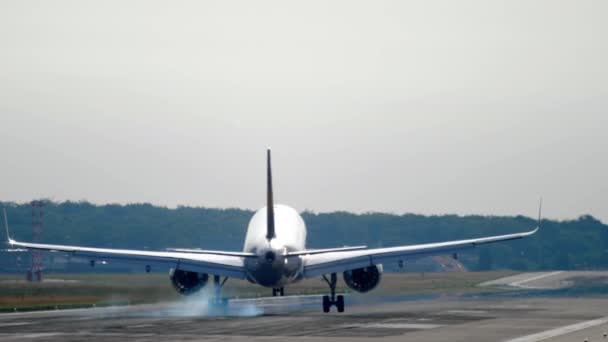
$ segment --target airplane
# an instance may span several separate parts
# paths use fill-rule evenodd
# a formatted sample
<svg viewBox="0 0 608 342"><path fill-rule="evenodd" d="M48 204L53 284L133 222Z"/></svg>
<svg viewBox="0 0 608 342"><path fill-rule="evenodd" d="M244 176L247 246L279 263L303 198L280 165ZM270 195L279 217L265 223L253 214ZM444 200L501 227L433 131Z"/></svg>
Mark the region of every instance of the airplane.
<svg viewBox="0 0 608 342"><path fill-rule="evenodd" d="M381 280L383 265L394 262L402 264L404 260L436 255L450 255L480 245L524 238L537 232L540 228L542 199L539 208L538 225L532 230L519 233L462 240L391 247L371 248L363 246L311 249L306 248L306 226L303 219L296 210L286 205L274 203L270 148L267 152L267 205L255 212L249 223L242 252L178 248L173 248L162 251L150 251L115 249L19 242L10 237L7 217L4 209L5 227L9 246L27 249L66 253L72 257L85 258L93 266L98 262L124 262L143 266L146 272L158 269L168 269L170 281L177 292L183 295L192 295L208 284L212 275L214 290L213 303L226 305L229 300L221 298L221 289L229 278L244 279L254 284L272 289L273 296L284 296L284 287L307 278L321 277L329 285L329 294L322 297L322 311L328 313L333 305L340 312L344 312L344 295L336 295L337 275L342 272L344 283L355 292L366 293L377 287Z"/></svg>

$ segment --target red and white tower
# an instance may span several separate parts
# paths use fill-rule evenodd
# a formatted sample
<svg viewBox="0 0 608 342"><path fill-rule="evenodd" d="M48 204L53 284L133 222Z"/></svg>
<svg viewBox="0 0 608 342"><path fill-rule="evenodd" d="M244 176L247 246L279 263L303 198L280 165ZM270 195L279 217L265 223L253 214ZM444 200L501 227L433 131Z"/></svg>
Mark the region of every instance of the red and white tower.
<svg viewBox="0 0 608 342"><path fill-rule="evenodd" d="M31 202L32 216L32 226L33 242L40 242L42 237L43 229L44 203L43 201L37 201L35 200ZM27 281L34 281L38 282L42 281L43 254L39 251L33 250L31 253L32 262L31 267L27 274Z"/></svg>

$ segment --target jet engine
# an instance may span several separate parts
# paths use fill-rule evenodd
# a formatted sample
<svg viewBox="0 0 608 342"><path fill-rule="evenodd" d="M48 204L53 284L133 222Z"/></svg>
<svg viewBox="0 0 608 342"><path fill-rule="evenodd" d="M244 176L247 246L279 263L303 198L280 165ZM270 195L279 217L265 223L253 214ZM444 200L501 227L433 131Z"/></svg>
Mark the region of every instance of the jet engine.
<svg viewBox="0 0 608 342"><path fill-rule="evenodd" d="M171 283L177 292L183 295L190 295L195 293L205 286L209 278L208 274L186 271L177 269L170 269L170 275Z"/></svg>
<svg viewBox="0 0 608 342"><path fill-rule="evenodd" d="M362 268L346 271L343 274L343 278L348 287L358 292L363 293L368 292L375 288L379 283L381 279L382 269L382 265L375 265Z"/></svg>

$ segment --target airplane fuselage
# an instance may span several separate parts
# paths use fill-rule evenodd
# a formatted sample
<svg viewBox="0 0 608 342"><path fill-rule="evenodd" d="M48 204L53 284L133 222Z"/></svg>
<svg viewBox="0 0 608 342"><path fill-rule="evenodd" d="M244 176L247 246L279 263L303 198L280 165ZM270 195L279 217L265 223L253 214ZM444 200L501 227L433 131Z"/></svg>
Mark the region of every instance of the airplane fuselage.
<svg viewBox="0 0 608 342"><path fill-rule="evenodd" d="M287 256L288 252L300 251L305 250L306 236L306 227L303 219L295 209L285 205L274 204L275 237L269 240L267 238L267 208L265 207L257 211L249 222L243 250L248 253L257 254L258 258L248 258L244 261L247 274L247 280L265 287L279 288L301 279L303 267L300 256Z"/></svg>

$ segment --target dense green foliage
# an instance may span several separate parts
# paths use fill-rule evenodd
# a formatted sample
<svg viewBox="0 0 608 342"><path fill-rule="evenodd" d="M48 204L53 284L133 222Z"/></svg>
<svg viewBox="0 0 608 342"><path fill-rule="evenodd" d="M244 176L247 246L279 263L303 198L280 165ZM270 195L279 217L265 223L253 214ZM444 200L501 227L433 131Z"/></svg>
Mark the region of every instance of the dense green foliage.
<svg viewBox="0 0 608 342"><path fill-rule="evenodd" d="M111 205L95 205L85 202L46 202L44 217L45 226L43 242L76 245L117 248L148 249L162 249L170 247L241 250L248 222L253 213L247 210L182 207L171 209L145 204ZM308 248L318 248L365 244L372 247L422 243L521 232L535 227L535 220L527 217L463 216L450 215L436 216L426 216L410 214L398 215L379 213L354 214L346 212L320 213L304 212L303 216L308 228ZM590 216L583 216L576 220L566 221L543 220L543 226L540 232L530 238L481 247L464 253L460 259L469 268L478 270L499 269L533 270L542 269L583 269L608 267L608 257L604 254L608 247L608 227ZM31 241L31 209L29 204L0 203L6 206L13 236L19 240Z"/></svg>

